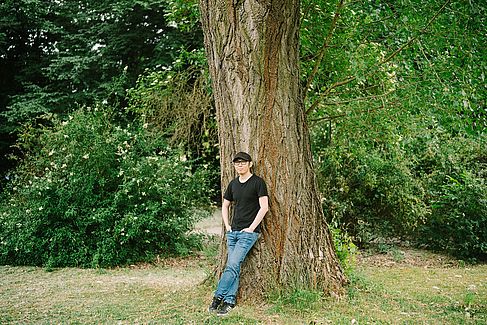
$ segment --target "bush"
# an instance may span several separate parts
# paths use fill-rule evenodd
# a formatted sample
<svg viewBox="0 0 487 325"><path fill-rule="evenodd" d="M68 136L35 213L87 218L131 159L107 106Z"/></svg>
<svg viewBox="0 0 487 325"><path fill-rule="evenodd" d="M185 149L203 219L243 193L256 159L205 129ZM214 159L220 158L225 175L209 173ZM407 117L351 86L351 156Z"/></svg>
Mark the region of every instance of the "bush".
<svg viewBox="0 0 487 325"><path fill-rule="evenodd" d="M341 266L344 271L348 275L352 272L355 264L355 258L358 251L357 247L353 242L351 237L345 232L338 227L338 225L329 225L330 232L331 232L334 244L335 251Z"/></svg>
<svg viewBox="0 0 487 325"><path fill-rule="evenodd" d="M188 156L199 159L197 163L209 166L215 170L219 170L220 166L219 158L218 136L215 109L212 100L207 70L202 68L205 57L201 51L182 54L176 67L181 64L185 66L189 64L191 68L157 71L147 71L139 77L135 88L128 90L128 96L129 110L143 117L144 123L156 132L165 136L169 140L169 144L176 144L187 152ZM212 200L216 202L221 200L220 191L220 173L214 173L212 181L215 195Z"/></svg>
<svg viewBox="0 0 487 325"><path fill-rule="evenodd" d="M26 265L103 267L150 260L157 255L187 254L199 240L188 234L196 220L202 216L210 194L208 181L210 172L202 168L193 171L192 165L181 152L168 146L165 139L154 134L137 118L130 123L109 108L81 109L70 116L68 120L62 121L53 116L46 118L53 126L48 128L27 128L22 135L19 146L26 154L1 199L0 214L0 264Z"/></svg>
<svg viewBox="0 0 487 325"><path fill-rule="evenodd" d="M351 128L354 136L337 134L332 144L324 131L314 128L314 151L317 158L319 183L324 197L324 209L329 223L351 235L354 242L364 245L377 240L403 239L437 250L441 250L461 258L476 259L485 259L487 251L487 228L483 226L487 221L487 141L485 135L470 136L459 134L453 135L440 129L417 128L402 130L402 134L389 127L387 122L382 121L381 134L374 134L370 129L366 132L362 126Z"/></svg>
<svg viewBox="0 0 487 325"><path fill-rule="evenodd" d="M339 145L322 149L319 157L318 172L319 182L324 199L323 203L328 222L333 223L350 234L356 243L363 245L379 238L399 238L408 236L422 221L429 211L424 202L424 190L420 181L413 176L407 158L389 150L387 151L382 148L375 148L364 142L351 143L347 147Z"/></svg>
<svg viewBox="0 0 487 325"><path fill-rule="evenodd" d="M435 250L443 250L455 256L471 260L487 260L487 202L487 144L483 141L476 143L466 139L457 139L456 142L448 142L444 143L441 150L432 155L429 166L430 172L424 176L428 191L428 203L431 207L431 214L426 221L418 230L416 238L417 242Z"/></svg>

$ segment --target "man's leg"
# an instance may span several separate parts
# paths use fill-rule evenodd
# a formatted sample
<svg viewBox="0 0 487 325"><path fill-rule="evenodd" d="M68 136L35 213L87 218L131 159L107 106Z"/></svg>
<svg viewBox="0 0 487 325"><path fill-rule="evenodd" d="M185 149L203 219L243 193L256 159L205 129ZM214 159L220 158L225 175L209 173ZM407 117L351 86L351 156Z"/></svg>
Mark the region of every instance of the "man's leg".
<svg viewBox="0 0 487 325"><path fill-rule="evenodd" d="M237 236L238 232L234 231L231 231L226 233L227 252L227 264L234 250L237 243ZM214 295L214 297L218 299L223 300L225 294L228 290L228 286L229 286L228 282L225 278L224 280L223 273L218 283L218 285Z"/></svg>
<svg viewBox="0 0 487 325"><path fill-rule="evenodd" d="M221 292L224 302L231 305L235 305L238 288L241 264L252 247L258 239L258 233L236 232L236 243L232 251L228 256L227 264L219 283L222 283L221 291L217 290L220 294Z"/></svg>

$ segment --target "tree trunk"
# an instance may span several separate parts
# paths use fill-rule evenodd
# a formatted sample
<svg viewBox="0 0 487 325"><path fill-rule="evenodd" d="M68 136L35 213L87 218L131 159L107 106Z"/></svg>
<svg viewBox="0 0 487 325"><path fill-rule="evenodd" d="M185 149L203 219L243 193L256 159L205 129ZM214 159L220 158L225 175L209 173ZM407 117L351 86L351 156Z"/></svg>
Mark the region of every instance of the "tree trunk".
<svg viewBox="0 0 487 325"><path fill-rule="evenodd" d="M329 293L339 293L346 280L336 258L330 233L324 217L313 168L309 137L299 83L299 0L200 0L200 5L205 42L218 120L223 191L232 178L236 176L231 162L234 154L239 151L248 151L254 160L255 172L266 181L269 193L270 210L264 219L261 238L251 252L243 265L240 284L240 299L254 298L272 289L287 288L319 289Z"/></svg>

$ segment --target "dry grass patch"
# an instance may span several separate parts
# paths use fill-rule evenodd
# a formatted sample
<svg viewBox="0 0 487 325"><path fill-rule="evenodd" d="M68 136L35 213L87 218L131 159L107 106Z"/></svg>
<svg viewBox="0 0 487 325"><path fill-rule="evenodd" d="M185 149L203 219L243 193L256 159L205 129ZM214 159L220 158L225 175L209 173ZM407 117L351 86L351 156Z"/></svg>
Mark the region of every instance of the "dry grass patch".
<svg viewBox="0 0 487 325"><path fill-rule="evenodd" d="M487 324L487 265L479 265L462 267L448 259L437 255L418 251L406 251L400 262L394 254L364 254L359 258L356 270L350 277L351 281L347 295L338 300L314 292L296 291L280 296L272 296L265 302L255 302L238 305L230 316L222 319L207 313L206 309L214 290L207 284L201 284L212 269L211 263L204 257L168 260L155 264L105 270L81 269L59 269L49 272L41 268L0 266L0 323L25 324L40 323L171 324L352 324L419 324Z"/></svg>

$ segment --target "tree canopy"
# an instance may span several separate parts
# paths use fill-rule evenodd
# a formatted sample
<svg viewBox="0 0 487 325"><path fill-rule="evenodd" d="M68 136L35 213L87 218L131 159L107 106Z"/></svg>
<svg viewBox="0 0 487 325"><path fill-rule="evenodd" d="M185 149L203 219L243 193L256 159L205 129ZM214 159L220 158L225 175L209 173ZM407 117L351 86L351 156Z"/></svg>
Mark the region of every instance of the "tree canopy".
<svg viewBox="0 0 487 325"><path fill-rule="evenodd" d="M201 47L202 36L198 26L191 28L178 26L175 20L180 10L171 7L172 1L162 0L134 1L130 0L110 1L39 1L20 1L6 0L0 6L0 42L1 46L0 61L0 113L3 118L0 130L3 140L0 150L4 155L9 152L8 146L12 144L12 132L21 124L50 112L65 114L80 107L98 102L125 106L126 89L134 86L137 79L147 69L159 69L170 67L183 51L190 52Z"/></svg>

